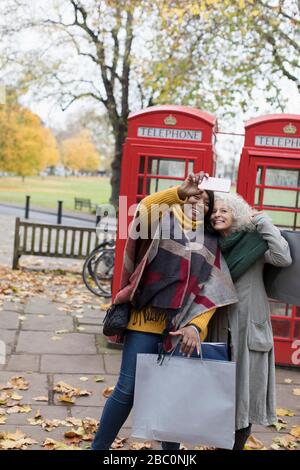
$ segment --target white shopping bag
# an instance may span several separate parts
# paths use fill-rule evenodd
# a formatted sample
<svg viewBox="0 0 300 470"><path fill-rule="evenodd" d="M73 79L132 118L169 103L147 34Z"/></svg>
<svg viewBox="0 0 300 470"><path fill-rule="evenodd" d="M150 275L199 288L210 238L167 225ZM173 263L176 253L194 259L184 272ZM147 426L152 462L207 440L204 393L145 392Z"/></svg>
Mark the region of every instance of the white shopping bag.
<svg viewBox="0 0 300 470"><path fill-rule="evenodd" d="M133 414L133 426L132 433L133 437L170 442L183 442L193 445L199 444L226 449L232 449L235 436L235 382L236 366L234 362L207 360L179 357L166 358L162 364L157 364L157 354L138 354L137 362Z"/></svg>

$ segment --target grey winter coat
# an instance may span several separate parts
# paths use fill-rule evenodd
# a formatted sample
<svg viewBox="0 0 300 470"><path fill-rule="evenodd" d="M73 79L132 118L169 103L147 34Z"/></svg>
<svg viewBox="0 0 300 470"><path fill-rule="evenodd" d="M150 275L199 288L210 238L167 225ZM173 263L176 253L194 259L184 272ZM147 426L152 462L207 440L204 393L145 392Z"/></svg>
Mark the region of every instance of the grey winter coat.
<svg viewBox="0 0 300 470"><path fill-rule="evenodd" d="M237 362L236 387L236 429L244 428L251 424L270 425L277 421L276 412L275 367L273 337L270 316L270 309L263 282L263 267L265 262L278 266L289 266L292 262L287 241L282 237L278 228L273 225L269 217L263 213L259 213L254 217L253 221L258 231L267 242L269 248L261 259L257 260L254 265L235 282L239 303L218 309L209 325L209 334L206 341L227 341L229 328L231 339L231 352L232 360Z"/></svg>

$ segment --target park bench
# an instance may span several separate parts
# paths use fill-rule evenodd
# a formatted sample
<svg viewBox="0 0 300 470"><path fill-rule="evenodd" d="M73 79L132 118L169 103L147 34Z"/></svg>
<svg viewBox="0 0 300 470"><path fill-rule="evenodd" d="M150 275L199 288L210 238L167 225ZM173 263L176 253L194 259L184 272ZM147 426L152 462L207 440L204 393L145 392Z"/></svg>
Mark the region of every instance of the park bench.
<svg viewBox="0 0 300 470"><path fill-rule="evenodd" d="M90 199L86 198L79 198L75 197L74 200L75 211L77 209L83 210L81 209L86 208L87 208L91 211L96 208L96 204L93 204Z"/></svg>
<svg viewBox="0 0 300 470"><path fill-rule="evenodd" d="M54 257L61 258L84 259L88 256L93 249L105 240L115 238L115 230L102 232L96 231L96 227L86 227L66 226L54 224L39 223L22 220L16 217L15 228L13 263L13 269L18 269L19 258L23 255Z"/></svg>

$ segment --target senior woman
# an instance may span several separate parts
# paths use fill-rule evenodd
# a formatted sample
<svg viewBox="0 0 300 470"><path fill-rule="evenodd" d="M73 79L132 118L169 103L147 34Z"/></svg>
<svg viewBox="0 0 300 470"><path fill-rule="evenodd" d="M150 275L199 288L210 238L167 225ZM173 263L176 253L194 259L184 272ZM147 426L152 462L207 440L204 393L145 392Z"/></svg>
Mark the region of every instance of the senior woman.
<svg viewBox="0 0 300 470"><path fill-rule="evenodd" d="M219 246L230 270L238 296L239 302L226 307L226 312L218 312L210 326L210 340L217 341L225 341L229 330L230 338L231 359L237 363L236 388L236 436L234 450L242 450L251 432L251 424L271 425L277 421L276 412L275 389L275 368L273 338L270 316L270 310L263 282L263 268L265 263L283 267L290 265L292 261L288 244L266 213L254 211L239 195L215 193L215 200L214 207L211 217L211 224L213 228L219 235Z"/></svg>

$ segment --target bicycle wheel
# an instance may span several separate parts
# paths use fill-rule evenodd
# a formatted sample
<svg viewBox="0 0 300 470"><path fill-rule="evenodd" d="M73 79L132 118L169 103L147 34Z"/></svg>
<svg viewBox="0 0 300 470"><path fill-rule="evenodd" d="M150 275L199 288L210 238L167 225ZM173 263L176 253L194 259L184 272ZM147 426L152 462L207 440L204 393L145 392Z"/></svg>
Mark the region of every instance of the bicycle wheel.
<svg viewBox="0 0 300 470"><path fill-rule="evenodd" d="M88 289L94 294L101 297L108 297L108 291L101 289L96 282L94 273L96 264L98 257L102 254L103 250L110 248L110 249L114 249L115 245L115 239L106 240L99 245L89 254L84 263L82 271L82 276L84 283Z"/></svg>
<svg viewBox="0 0 300 470"><path fill-rule="evenodd" d="M99 289L103 293L102 295L106 297L111 297L111 293L113 273L114 269L115 257L115 250L112 248L108 248L103 250L96 260L94 270L94 279Z"/></svg>
<svg viewBox="0 0 300 470"><path fill-rule="evenodd" d="M90 276L94 278L94 272L95 264L99 255L101 254L104 249L109 248L114 248L115 246L115 241L116 240L112 239L110 240L106 240L99 245L89 254L88 258L89 260L87 264L87 268Z"/></svg>
<svg viewBox="0 0 300 470"><path fill-rule="evenodd" d="M95 253L89 256L85 261L83 266L82 275L83 280L85 285L89 291L98 296L102 297L103 293L99 288L94 278L93 269L94 266L97 258L97 254Z"/></svg>

